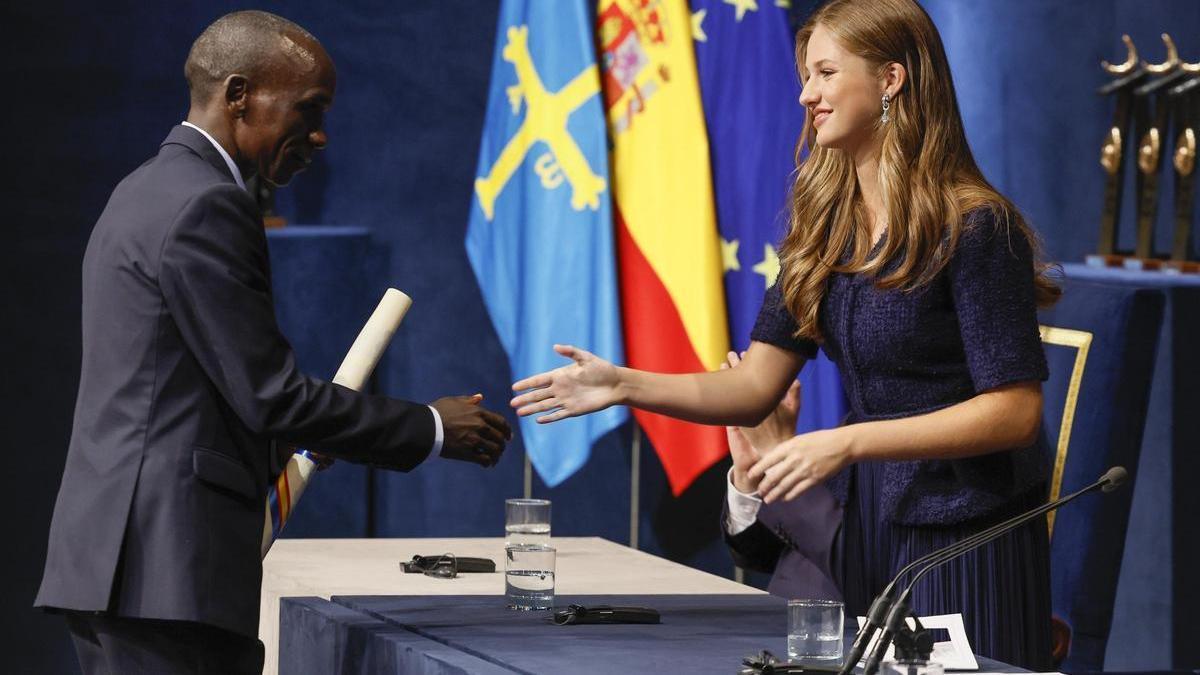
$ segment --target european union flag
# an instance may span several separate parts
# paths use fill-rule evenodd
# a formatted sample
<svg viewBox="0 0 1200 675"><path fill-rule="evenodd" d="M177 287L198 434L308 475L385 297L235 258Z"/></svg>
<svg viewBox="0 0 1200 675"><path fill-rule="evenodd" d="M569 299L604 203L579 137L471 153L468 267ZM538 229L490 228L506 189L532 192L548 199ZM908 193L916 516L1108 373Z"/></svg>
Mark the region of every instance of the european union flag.
<svg viewBox="0 0 1200 675"><path fill-rule="evenodd" d="M795 66L794 42L790 33L786 0L692 0L692 27L712 159L719 230L721 235L731 342L736 350L745 349L766 289L774 283L780 270L776 247L786 234L788 222L788 191L794 167L794 150L803 126L803 111L798 102L800 88ZM801 371L802 404L798 428L800 432L839 425L847 407L836 367L822 354Z"/></svg>
<svg viewBox="0 0 1200 675"><path fill-rule="evenodd" d="M593 20L587 0L506 0L501 7L493 69L466 247L493 322L516 378L562 366L564 361L549 348L555 343L571 343L620 364L624 359L617 288L605 122L593 36ZM526 451L543 481L554 487L585 464L594 440L628 419L626 408L612 409L543 426L530 417L520 420Z"/></svg>

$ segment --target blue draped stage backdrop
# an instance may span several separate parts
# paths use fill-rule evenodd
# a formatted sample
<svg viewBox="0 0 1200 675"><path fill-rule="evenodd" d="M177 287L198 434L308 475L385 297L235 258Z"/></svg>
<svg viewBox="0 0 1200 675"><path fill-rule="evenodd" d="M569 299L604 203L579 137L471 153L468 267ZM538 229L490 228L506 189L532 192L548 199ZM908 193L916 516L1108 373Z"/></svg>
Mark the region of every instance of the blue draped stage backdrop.
<svg viewBox="0 0 1200 675"><path fill-rule="evenodd" d="M2 490L6 555L0 557L4 671L13 672L73 672L74 657L61 621L29 610L41 574L48 524L67 445L79 364L79 266L88 234L115 182L155 152L159 142L187 110L182 64L193 37L218 15L244 6L230 2L50 2L6 2L0 12L0 69L9 88L3 107L7 164L4 206L8 244L3 247L3 411L7 458ZM376 385L384 392L417 400L481 390L490 406L504 408L512 376L469 267L463 244L494 49L497 4L472 0L361 1L337 3L298 0L258 4L307 26L324 42L338 66L339 91L328 121L330 148L279 197L278 209L293 223L364 227L383 259L373 280L351 282L369 297L348 299L337 320L370 307L387 284L402 288L416 299ZM1127 31L1150 59L1161 60L1160 31L1175 34L1185 60L1200 60L1200 3L1165 0L925 0L946 42L971 143L986 175L1029 215L1054 259L1077 261L1094 248L1103 180L1095 158L1111 111L1093 92L1105 79L1097 63L1124 57L1118 38ZM523 493L523 450L518 439L499 467L489 472L442 462L408 475L374 475L346 466L336 483L347 491L322 490L327 499L363 499L373 491L375 500L335 511L344 528L320 522L316 504L300 504L294 535L477 536L501 533L501 499ZM656 458L645 453L640 462L638 545L647 550L728 576L733 570L715 538L724 467L718 465L680 499L671 498ZM631 510L629 431L627 426L602 440L584 469L551 491L534 478L533 493L555 499L555 534L594 534L629 543ZM357 327L339 325L326 335L324 356L301 356L323 377ZM322 268L306 280L301 269L278 290L282 298L337 271ZM291 330L312 332L322 317L290 314ZM806 16L814 2L792 0L793 22ZM287 241L275 250L302 248L303 241Z"/></svg>

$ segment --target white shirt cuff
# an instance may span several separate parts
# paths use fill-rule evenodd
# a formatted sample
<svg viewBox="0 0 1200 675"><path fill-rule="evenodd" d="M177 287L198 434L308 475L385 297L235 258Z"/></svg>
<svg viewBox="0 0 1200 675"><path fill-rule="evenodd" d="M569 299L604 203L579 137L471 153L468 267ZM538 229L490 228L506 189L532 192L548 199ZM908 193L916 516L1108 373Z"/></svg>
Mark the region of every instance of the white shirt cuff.
<svg viewBox="0 0 1200 675"><path fill-rule="evenodd" d="M427 406L432 413L435 426L435 436L430 457L439 457L443 446L444 434L443 425L439 414L433 406Z"/></svg>
<svg viewBox="0 0 1200 675"><path fill-rule="evenodd" d="M727 532L731 535L737 535L749 528L755 522L758 513L763 504L762 499L756 494L743 493L733 485L733 471L732 466L727 475L727 497L728 515L726 525Z"/></svg>

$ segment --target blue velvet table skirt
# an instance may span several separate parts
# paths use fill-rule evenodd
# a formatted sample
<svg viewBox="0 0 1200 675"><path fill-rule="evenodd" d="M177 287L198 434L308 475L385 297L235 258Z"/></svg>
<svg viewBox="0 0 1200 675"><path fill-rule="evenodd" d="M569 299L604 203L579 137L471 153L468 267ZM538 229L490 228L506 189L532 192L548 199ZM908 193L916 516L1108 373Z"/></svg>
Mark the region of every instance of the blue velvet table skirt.
<svg viewBox="0 0 1200 675"><path fill-rule="evenodd" d="M770 595L660 595L652 596L558 596L556 604L648 606L661 611L661 625L610 625L554 626L548 612L520 612L506 609L503 596L335 596L331 602L316 598L282 598L280 614L280 674L315 673L345 674L396 673L443 675L510 673L548 674L671 673L736 673L743 657L766 649L781 657L786 657L786 600ZM992 672L1022 672L1016 668L987 659L980 659L981 670Z"/></svg>

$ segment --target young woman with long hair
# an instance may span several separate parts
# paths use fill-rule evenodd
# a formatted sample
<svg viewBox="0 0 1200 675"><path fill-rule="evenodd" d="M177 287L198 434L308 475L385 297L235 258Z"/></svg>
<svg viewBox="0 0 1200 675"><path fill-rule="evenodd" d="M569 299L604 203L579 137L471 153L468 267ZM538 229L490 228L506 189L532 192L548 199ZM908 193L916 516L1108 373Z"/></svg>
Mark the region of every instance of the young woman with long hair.
<svg viewBox="0 0 1200 675"><path fill-rule="evenodd" d="M792 499L822 484L845 508L833 573L851 616L864 613L871 599L904 563L1044 500L1048 466L1041 426L1041 384L1047 373L1035 312L1060 294L1038 259L1038 240L1011 203L983 178L968 147L941 38L927 14L912 0L832 0L818 9L796 36L806 121L801 142L810 153L799 166L792 189L790 229L781 247L780 279L767 293L747 351L737 367L708 373L662 375L619 367L571 345L553 347L573 364L514 383L517 413L547 423L621 404L700 423L755 426L774 409L806 360L814 357L819 345L840 368L851 410L844 426L793 436L736 476L769 503ZM1035 522L921 580L912 602L918 613L963 612L977 653L1041 671L1049 667L1050 635L1048 538L1045 523Z"/></svg>

